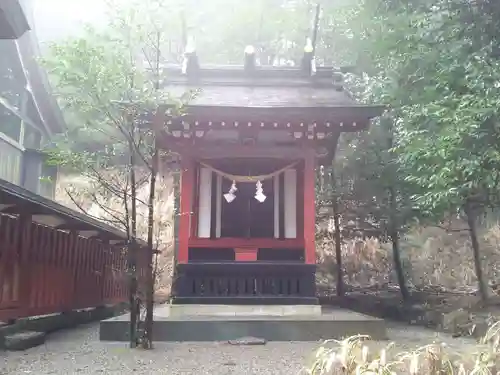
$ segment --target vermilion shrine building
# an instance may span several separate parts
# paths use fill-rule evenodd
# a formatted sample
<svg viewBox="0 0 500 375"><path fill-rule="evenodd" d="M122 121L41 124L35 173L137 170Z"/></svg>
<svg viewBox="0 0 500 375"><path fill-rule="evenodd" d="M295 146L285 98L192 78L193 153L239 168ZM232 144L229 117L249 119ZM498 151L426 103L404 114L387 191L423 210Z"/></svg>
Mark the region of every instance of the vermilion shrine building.
<svg viewBox="0 0 500 375"><path fill-rule="evenodd" d="M245 66L200 67L195 53L187 54L186 66L166 69L165 89L173 95L178 96L189 90L200 90L195 99L188 103L185 116L169 123L161 141L164 147L178 153L181 159L180 214L174 303L259 304L316 304L315 283L316 260L315 237L315 170L318 163L331 163L340 132L355 132L366 128L373 117L380 115L382 107L357 104L342 88L342 73L331 68L315 69L307 52L301 68L256 67L253 51L245 55Z"/></svg>

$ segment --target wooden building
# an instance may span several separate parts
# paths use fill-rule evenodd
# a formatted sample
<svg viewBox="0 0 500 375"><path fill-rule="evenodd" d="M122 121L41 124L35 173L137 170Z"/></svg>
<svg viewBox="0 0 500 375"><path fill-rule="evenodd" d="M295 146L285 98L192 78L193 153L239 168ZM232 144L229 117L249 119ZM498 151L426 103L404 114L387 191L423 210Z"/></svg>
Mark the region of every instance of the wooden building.
<svg viewBox="0 0 500 375"><path fill-rule="evenodd" d="M316 304L315 283L316 260L315 237L315 170L318 163L331 162L340 133L361 131L369 125L370 119L381 114L382 107L357 104L343 89L342 73L331 68L314 69L312 54L305 53L303 66L299 68L257 67L253 49L246 50L244 66L200 67L195 52L188 53L184 67L166 69L165 89L175 97L189 91L196 92L194 99L187 103L185 115L168 123L160 143L165 148L177 152L181 159L181 177L176 290L174 303L273 304Z"/></svg>
<svg viewBox="0 0 500 375"><path fill-rule="evenodd" d="M39 150L57 134L63 132L66 127L62 114L52 93L46 73L39 64L40 51L35 32L31 0L7 0L0 3L0 179L24 188L33 193L53 199L55 191L55 183L57 176L57 168L49 165L45 162L46 156Z"/></svg>
<svg viewBox="0 0 500 375"><path fill-rule="evenodd" d="M21 37L24 33L30 29L26 16L19 0L3 0L0 4L0 40L5 39L11 40Z"/></svg>

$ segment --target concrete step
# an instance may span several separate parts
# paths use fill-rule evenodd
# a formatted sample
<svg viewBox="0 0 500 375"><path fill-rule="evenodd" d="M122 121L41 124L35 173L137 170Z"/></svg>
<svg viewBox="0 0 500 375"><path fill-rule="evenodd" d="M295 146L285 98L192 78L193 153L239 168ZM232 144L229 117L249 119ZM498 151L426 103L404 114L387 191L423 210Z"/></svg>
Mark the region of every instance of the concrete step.
<svg viewBox="0 0 500 375"><path fill-rule="evenodd" d="M385 323L382 319L375 318L345 310L337 310L317 315L262 316L257 315L245 316L196 315L174 316L155 316L153 332L155 341L174 342L203 342L236 340L242 337L253 337L270 341L316 341L328 339L338 339L358 334L370 335L374 340L382 340L387 339L387 335ZM126 315L102 321L100 325L100 341L128 341L129 326L128 317Z"/></svg>
<svg viewBox="0 0 500 375"><path fill-rule="evenodd" d="M20 319L11 324L2 324L0 321L0 350L21 350L38 345L45 342L45 336L50 333L63 329L68 329L78 325L115 316L119 312L121 315L125 310L126 304L118 304L95 308L85 309L62 313L39 316L33 316Z"/></svg>
<svg viewBox="0 0 500 375"><path fill-rule="evenodd" d="M319 304L319 299L316 297L280 296L276 296L261 296L257 297L253 296L207 296L201 297L197 296L189 297L183 297L177 296L172 298L172 304L193 304L198 305L203 304L208 305L212 304L213 305L315 305Z"/></svg>
<svg viewBox="0 0 500 375"><path fill-rule="evenodd" d="M45 343L46 336L46 332L26 331L6 335L4 336L1 345L2 349L12 351L20 351L24 350L41 345Z"/></svg>
<svg viewBox="0 0 500 375"><path fill-rule="evenodd" d="M174 316L178 317L185 316L210 316L214 315L219 316L270 316L315 315L321 315L322 309L320 305L216 305L178 304L167 305L159 306L156 311L156 316Z"/></svg>

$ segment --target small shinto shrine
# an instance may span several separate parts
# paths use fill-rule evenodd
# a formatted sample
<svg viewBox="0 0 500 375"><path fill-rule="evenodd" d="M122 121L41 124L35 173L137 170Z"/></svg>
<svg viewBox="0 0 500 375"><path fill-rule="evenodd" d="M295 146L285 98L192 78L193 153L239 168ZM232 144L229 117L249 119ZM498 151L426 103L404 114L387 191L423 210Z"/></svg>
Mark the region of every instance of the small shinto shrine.
<svg viewBox="0 0 500 375"><path fill-rule="evenodd" d="M315 239L315 199L316 165L331 163L340 133L364 130L372 118L380 115L383 107L357 104L344 90L341 69L315 68L312 53L305 51L302 67L261 67L256 64L254 49L246 48L244 66L201 67L194 51L187 52L184 66L166 68L164 88L175 97L191 90L198 91L194 99L187 104L184 115L169 123L160 140L162 146L177 153L181 160L180 210L174 303L308 305L317 303L315 285L316 258Z"/></svg>

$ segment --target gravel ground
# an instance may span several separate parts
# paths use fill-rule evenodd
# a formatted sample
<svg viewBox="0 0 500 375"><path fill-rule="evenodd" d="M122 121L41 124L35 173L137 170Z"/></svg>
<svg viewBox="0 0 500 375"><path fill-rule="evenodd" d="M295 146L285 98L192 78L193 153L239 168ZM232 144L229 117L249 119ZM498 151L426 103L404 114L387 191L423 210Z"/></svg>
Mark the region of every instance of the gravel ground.
<svg viewBox="0 0 500 375"><path fill-rule="evenodd" d="M68 375L72 374L85 375L123 375L132 374L143 375L150 374L187 375L191 374L202 375L206 374L221 375L229 374L246 375L254 374L293 375L299 373L303 365L317 346L317 343L269 343L263 346L234 346L224 343L156 343L154 351L130 350L124 343L101 343L98 339L99 324L95 323L71 330L55 333L48 337L45 345L22 352L0 352L0 375L20 375L24 374L43 375ZM440 334L421 328L390 324L389 334L391 341L395 341L399 349L407 349L426 344L433 340L444 342L460 351L470 351L475 341L468 339L452 339L449 335Z"/></svg>

